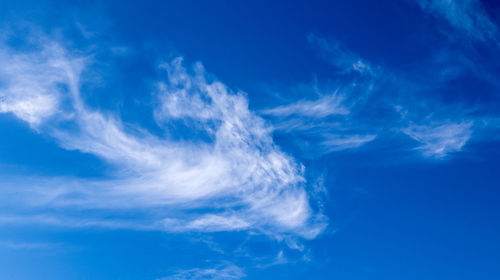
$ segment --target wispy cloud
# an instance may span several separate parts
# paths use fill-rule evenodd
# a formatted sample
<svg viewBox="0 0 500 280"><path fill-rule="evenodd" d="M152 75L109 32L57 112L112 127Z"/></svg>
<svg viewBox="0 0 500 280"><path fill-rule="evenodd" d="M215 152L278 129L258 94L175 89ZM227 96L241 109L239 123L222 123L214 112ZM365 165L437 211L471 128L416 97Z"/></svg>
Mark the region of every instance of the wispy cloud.
<svg viewBox="0 0 500 280"><path fill-rule="evenodd" d="M338 69L337 75L341 76L346 83L339 84L332 90L320 89L316 82L311 88L312 95L307 99L297 100L288 104L281 105L259 111L262 115L270 119L275 130L280 133L287 133L297 135L299 145L301 149L305 148L312 157L321 156L332 152L357 148L375 139L377 134L375 130L367 131L360 131L356 116L374 90L373 85L374 81L382 79L379 69L372 66L356 54L345 50L335 41L329 41L312 33L308 38L310 44L315 47L322 57Z"/></svg>
<svg viewBox="0 0 500 280"><path fill-rule="evenodd" d="M319 49L321 56L344 72L356 72L360 74L372 75L377 75L376 70L368 63L360 57L354 53L346 50L342 48L338 42L329 41L324 38L314 34L310 34L308 37L308 40L311 45Z"/></svg>
<svg viewBox="0 0 500 280"><path fill-rule="evenodd" d="M287 258L282 250L280 250L274 258L263 264L257 266L260 268L268 268L273 266L287 264L290 262Z"/></svg>
<svg viewBox="0 0 500 280"><path fill-rule="evenodd" d="M324 139L321 144L328 152L337 151L347 149L357 148L369 142L373 141L377 137L374 134L370 135L347 135L329 134L325 134Z"/></svg>
<svg viewBox="0 0 500 280"><path fill-rule="evenodd" d="M314 100L300 100L294 103L259 111L265 116L272 118L274 129L279 132L299 134L308 138L307 142L313 142L314 148L319 155L327 154L331 152L357 148L375 139L377 134L358 134L350 129L351 123L349 119L350 109L354 105L347 102L345 93L334 92L334 93L321 96Z"/></svg>
<svg viewBox="0 0 500 280"><path fill-rule="evenodd" d="M50 249L58 247L62 246L60 245L62 244L54 243L50 243L32 242L28 242L8 241L0 241L0 247L16 250L22 250L43 249Z"/></svg>
<svg viewBox="0 0 500 280"><path fill-rule="evenodd" d="M0 216L0 225L13 227L16 226L46 226L69 229L89 228L108 229L117 230L121 229L139 231L159 231L163 230L163 226L158 221L152 221L134 220L122 218L105 218L92 216L86 217L71 217L71 213L64 213L65 214L37 214L31 215L27 214L13 215L4 215ZM68 208L64 208L66 211L67 212Z"/></svg>
<svg viewBox="0 0 500 280"><path fill-rule="evenodd" d="M288 105L284 105L261 111L262 114L280 117L287 117L293 115L307 117L322 118L334 115L345 115L349 114L349 109L343 104L344 98L342 95L334 93L332 94L323 96L315 100L301 100Z"/></svg>
<svg viewBox="0 0 500 280"><path fill-rule="evenodd" d="M83 59L76 59L65 57L63 48L58 44L51 42L43 42L44 38L36 38L41 41L41 49L34 51L12 55L12 49L4 45L0 45L0 75L2 78L2 85L0 88L0 112L5 113L12 113L17 117L29 123L32 127L36 127L44 120L61 111L61 103L64 102L64 96L61 96L61 85L66 84L68 85L77 83L78 73L81 70Z"/></svg>
<svg viewBox="0 0 500 280"><path fill-rule="evenodd" d="M246 275L243 269L231 263L224 263L212 268L196 268L185 270L181 270L177 272L173 275L165 278L161 278L157 280L176 280L199 279L212 279L216 280L229 279L243 279Z"/></svg>
<svg viewBox="0 0 500 280"><path fill-rule="evenodd" d="M168 207L175 209L204 209L197 214L193 211L181 215L183 225L177 217L164 217L165 229L172 228L180 230L220 231L250 229L262 229L271 234L290 233L309 238L315 237L325 227L325 219L318 219L309 205L309 199L305 189L304 168L272 142L271 129L264 120L248 109L248 103L244 94L232 91L219 81L209 78L201 64L197 63L191 71L183 66L181 57L161 64L158 68L166 74L156 85L156 96L159 105L154 110L155 120L166 130L167 138L159 138L143 129L133 130L118 117L89 108L81 98L82 68L92 63L89 58L74 55L59 44L48 41L28 55L7 47L3 47L4 59L0 64L0 68L9 72L1 92L3 99L2 112L9 112L52 137L64 148L91 154L103 159L116 169L115 178L106 180L58 179L38 182L41 187L24 188L39 197L35 203L64 207L109 208ZM188 139L179 139L170 124L180 120L194 136ZM201 132L208 137L196 138ZM33 98L51 101L35 102Z"/></svg>
<svg viewBox="0 0 500 280"><path fill-rule="evenodd" d="M357 148L375 139L377 134L373 131L369 132L357 131L358 128L356 122L352 119L350 108L356 105L356 101L348 103L344 94L336 93L322 96L315 100L309 101L300 100L294 103L260 111L272 120L274 130L278 132L298 135L305 141L309 143L307 150L312 151L320 155L326 154L331 152ZM299 148L304 148L304 142L301 142Z"/></svg>
<svg viewBox="0 0 500 280"><path fill-rule="evenodd" d="M199 217L193 220L186 221L182 219L174 219L168 218L163 221L163 225L165 230L174 232L181 231L197 231L201 232L224 231L233 231L244 230L249 229L251 225L247 222L236 216L220 215L211 214L207 214Z"/></svg>
<svg viewBox="0 0 500 280"><path fill-rule="evenodd" d="M403 130L403 132L421 144L417 149L421 150L423 154L428 157L442 158L451 153L460 151L470 138L472 133L473 121L465 121L463 122L455 123L451 122L439 123L432 123L420 125L412 124Z"/></svg>
<svg viewBox="0 0 500 280"><path fill-rule="evenodd" d="M479 0L418 0L418 3L424 11L442 17L454 28L465 33L467 37L482 41L491 40L497 42L497 28L487 14Z"/></svg>
<svg viewBox="0 0 500 280"><path fill-rule="evenodd" d="M473 130L479 127L473 126L474 120L481 120L482 116L468 116L468 110L456 109L467 106L463 104L441 104L442 101L432 98L415 100L417 96L422 96L423 92L433 92L446 86L446 83L457 73L446 73L439 77L430 77L430 85L421 83L419 79L412 80L411 75L396 73L384 67L375 65L355 54L345 50L334 40L327 40L316 35L309 35L309 42L317 47L321 56L335 67L342 70L339 74L344 84L338 86L352 90L334 91L336 96L341 93L340 102L331 107L346 108L345 115L312 115L309 119L302 117L293 118L293 111L298 113L301 103L278 107L276 112L286 112L277 122L276 127L287 132L294 132L308 137L306 141L315 143L306 147L319 149L326 153L357 148L376 139L384 140L380 135L402 132L420 143L418 147L424 157L444 159L451 153L461 151L472 135ZM428 9L446 9L445 5L452 6L450 13L457 17L472 16L474 12L481 14L480 5L471 1L460 3L449 1L436 1L427 3L421 2ZM442 69L441 65L447 65L447 62L433 59L429 66ZM489 25L477 19L465 18L465 22L471 20L473 24ZM441 108L438 115L428 108ZM358 61L365 67L355 68ZM353 88L358 88L359 92L353 94ZM478 26L467 26L471 31ZM347 73L355 73L355 75L344 75ZM421 102L427 105L420 107ZM323 101L321 97L317 102ZM372 112L378 112L375 116Z"/></svg>

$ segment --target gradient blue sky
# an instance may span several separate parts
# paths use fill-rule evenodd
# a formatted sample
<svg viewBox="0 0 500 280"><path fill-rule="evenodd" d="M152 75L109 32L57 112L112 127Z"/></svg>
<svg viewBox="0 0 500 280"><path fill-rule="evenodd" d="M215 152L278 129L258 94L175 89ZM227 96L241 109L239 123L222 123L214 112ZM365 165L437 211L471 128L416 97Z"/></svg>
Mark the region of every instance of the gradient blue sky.
<svg viewBox="0 0 500 280"><path fill-rule="evenodd" d="M462 0L342 1L84 1L0 1L0 279L340 279L500 279L500 27L500 4L496 1Z"/></svg>

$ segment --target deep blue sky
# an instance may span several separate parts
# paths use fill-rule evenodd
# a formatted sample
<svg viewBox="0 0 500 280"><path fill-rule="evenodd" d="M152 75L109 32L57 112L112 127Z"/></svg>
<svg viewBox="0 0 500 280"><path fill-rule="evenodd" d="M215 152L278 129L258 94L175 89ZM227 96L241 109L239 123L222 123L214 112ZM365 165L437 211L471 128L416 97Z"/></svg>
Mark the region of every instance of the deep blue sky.
<svg viewBox="0 0 500 280"><path fill-rule="evenodd" d="M500 279L500 105L500 5L494 1L405 0L401 1L76 1L0 1L0 195L0 279L444 279Z"/></svg>

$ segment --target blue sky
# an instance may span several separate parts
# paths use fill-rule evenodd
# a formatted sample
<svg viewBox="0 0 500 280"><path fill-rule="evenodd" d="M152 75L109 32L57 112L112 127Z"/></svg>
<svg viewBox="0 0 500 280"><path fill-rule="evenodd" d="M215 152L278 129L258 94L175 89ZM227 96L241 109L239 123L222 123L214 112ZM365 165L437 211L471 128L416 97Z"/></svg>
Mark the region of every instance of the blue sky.
<svg viewBox="0 0 500 280"><path fill-rule="evenodd" d="M500 275L500 148L500 5L494 1L413 0L389 1L94 1L0 1L0 231L0 279L439 279L499 279Z"/></svg>

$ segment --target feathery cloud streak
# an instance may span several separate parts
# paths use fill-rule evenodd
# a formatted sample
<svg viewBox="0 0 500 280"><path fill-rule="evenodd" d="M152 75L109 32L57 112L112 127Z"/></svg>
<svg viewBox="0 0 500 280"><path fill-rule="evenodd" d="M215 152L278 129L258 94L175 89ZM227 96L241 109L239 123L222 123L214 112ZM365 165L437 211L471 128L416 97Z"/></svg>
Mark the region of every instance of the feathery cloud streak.
<svg viewBox="0 0 500 280"><path fill-rule="evenodd" d="M209 78L199 62L191 72L183 66L181 57L158 66L167 76L157 83L156 97L160 106L154 110L154 116L160 126L165 128L167 137L160 138L143 130L133 131L116 116L91 109L86 105L81 96L82 71L92 63L89 57L75 56L57 43L44 40L37 50L25 54L3 45L1 55L0 72L7 73L5 85L0 92L1 112L13 114L40 132L52 136L63 148L91 154L103 159L116 169L115 178L98 180L46 178L26 189L33 197L23 198L31 203L70 208L74 206L103 209L114 208L167 207L179 215L164 217L164 230L179 231L259 230L272 234L289 233L312 239L325 227L325 218L312 212L305 189L304 168L283 152L273 143L271 129L263 120L248 109L248 103L243 93L230 91L222 82ZM172 134L172 124L180 120L195 135L202 132L207 138L175 139Z"/></svg>
<svg viewBox="0 0 500 280"><path fill-rule="evenodd" d="M403 130L404 133L421 143L421 145L417 147L426 156L440 158L446 156L448 153L460 151L469 139L471 137L473 122L471 121L457 123L449 122L438 124L432 124L420 125L412 124Z"/></svg>
<svg viewBox="0 0 500 280"><path fill-rule="evenodd" d="M497 36L497 28L487 14L479 0L462 0L458 1L454 0L418 0L418 3L423 11L443 17L453 28L465 32L468 37L481 41L494 40L498 45Z"/></svg>
<svg viewBox="0 0 500 280"><path fill-rule="evenodd" d="M173 275L165 278L157 279L160 280L174 280L197 279L234 279L240 279L245 277L246 275L243 270L243 269L231 263L224 263L212 268L197 268L179 271Z"/></svg>
<svg viewBox="0 0 500 280"><path fill-rule="evenodd" d="M358 148L374 140L377 136L377 131L368 129L359 129L360 125L355 116L373 89L373 82L380 79L379 71L354 53L344 50L335 42L330 42L312 33L308 38L309 43L319 51L321 57L333 65L339 71L335 74L346 79L350 84L342 84L333 90L320 90L317 85L312 86L313 98L299 100L288 104L266 109L259 111L263 115L271 118L275 130L284 133L291 133L297 136L300 149L306 148L312 156L319 156L337 151Z"/></svg>
<svg viewBox="0 0 500 280"><path fill-rule="evenodd" d="M310 35L308 38L310 43L317 48L322 57L337 69L336 78L342 78L338 88L333 90L331 94L321 94L316 100L308 101L300 100L288 105L284 105L261 111L272 117L277 130L300 135L306 135L308 142L315 142L307 147L321 150L322 154L348 149L358 148L378 138L378 134L402 133L421 143L418 149L425 158L444 159L448 154L460 151L471 137L473 128L473 118L458 114L449 105L448 112L441 112L441 117L424 107L412 106L412 112L407 108L415 101L402 92L410 88L416 94L421 90L435 90L425 86L421 86L405 77L380 66L375 66L351 52L343 50L337 42L331 42L316 35ZM369 111L376 111L381 112L374 117ZM418 102L433 102L431 99Z"/></svg>

